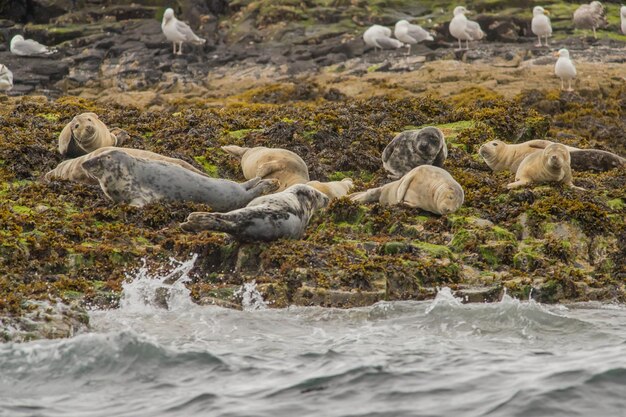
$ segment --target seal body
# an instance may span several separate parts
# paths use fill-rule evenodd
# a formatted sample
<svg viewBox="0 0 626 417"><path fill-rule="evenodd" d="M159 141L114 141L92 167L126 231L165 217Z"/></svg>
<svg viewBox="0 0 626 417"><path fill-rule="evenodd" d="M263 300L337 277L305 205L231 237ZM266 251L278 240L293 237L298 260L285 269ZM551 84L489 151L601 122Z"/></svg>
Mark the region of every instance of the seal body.
<svg viewBox="0 0 626 417"><path fill-rule="evenodd" d="M570 165L570 153L566 146L561 144L553 143L540 152L535 152L527 156L518 167L515 178L516 181L507 185L507 188L512 189L522 187L530 184L555 183L562 183L568 187L578 188L573 185L572 175Z"/></svg>
<svg viewBox="0 0 626 417"><path fill-rule="evenodd" d="M61 162L56 168L45 174L44 179L49 181L54 180L66 180L96 185L99 184L98 179L90 175L82 166L83 162L94 157L111 150L120 150L132 156L145 159L165 162L176 165L194 172L201 175L206 176L207 175L190 164L180 159L167 157L156 153L144 150L129 148L103 147L82 156Z"/></svg>
<svg viewBox="0 0 626 417"><path fill-rule="evenodd" d="M296 184L281 192L257 198L251 201L246 207L225 213L216 213L194 212L189 215L186 222L181 224L182 230L191 231L209 230L229 233L240 241L270 241L282 238L297 239L302 237L311 217L315 212L328 204L329 198L321 192L305 184Z"/></svg>
<svg viewBox="0 0 626 417"><path fill-rule="evenodd" d="M348 194L349 190L353 187L353 180L349 178L345 178L340 181L327 182L311 181L307 182L307 186L308 185L323 193L331 199L335 199L340 198Z"/></svg>
<svg viewBox="0 0 626 417"><path fill-rule="evenodd" d="M432 127L428 127L418 130L405 131L399 134L387 145L382 154L383 167L390 173L389 177L395 179L400 178L414 168L421 165L431 165L442 167L444 162L447 158L448 151L443 133L438 128Z"/></svg>
<svg viewBox="0 0 626 417"><path fill-rule="evenodd" d="M269 179L273 178L278 180L280 184L278 191L282 191L291 185L305 183L309 181L309 177L308 168L305 162L295 153L285 149L261 147L248 148L247 147L231 146L223 146L222 149L230 154L241 158L241 163L243 174L246 179L251 179L256 177L260 177L264 179Z"/></svg>
<svg viewBox="0 0 626 417"><path fill-rule="evenodd" d="M256 178L245 183L239 184L229 180L209 178L174 164L134 157L119 149L113 149L82 162L82 168L90 175L96 178L105 194L113 201L139 207L154 201L164 200L171 201L192 201L206 204L216 211L227 211L243 207L253 199L266 193L274 191L278 185L277 181Z"/></svg>
<svg viewBox="0 0 626 417"><path fill-rule="evenodd" d="M112 134L107 127L98 117L95 113L83 113L74 117L63 129L59 137L59 144L58 148L61 155L71 157L71 158L84 155L97 149L103 147L122 145L116 135Z"/></svg>
<svg viewBox="0 0 626 417"><path fill-rule="evenodd" d="M380 187L363 192L353 194L349 197L354 201L361 202L377 202L390 205L405 204L411 207L416 207L440 215L452 213L460 208L464 200L464 193L462 188L447 171L438 167L427 165L423 165L413 169L400 179Z"/></svg>
<svg viewBox="0 0 626 417"><path fill-rule="evenodd" d="M519 144L507 144L498 140L484 143L479 149L479 153L489 167L495 172L506 171L516 172L519 166L526 156L538 151L541 151L554 142L543 140L533 140ZM566 146L570 153L571 159L571 169L575 171L605 171L626 165L626 159L610 152L594 149L581 149L569 146Z"/></svg>

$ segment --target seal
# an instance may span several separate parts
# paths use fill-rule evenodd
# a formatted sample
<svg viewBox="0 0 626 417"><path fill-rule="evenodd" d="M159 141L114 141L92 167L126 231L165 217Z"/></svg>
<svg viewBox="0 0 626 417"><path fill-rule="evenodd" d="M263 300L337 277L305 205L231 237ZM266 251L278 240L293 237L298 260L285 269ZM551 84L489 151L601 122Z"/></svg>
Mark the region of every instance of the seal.
<svg viewBox="0 0 626 417"><path fill-rule="evenodd" d="M281 238L294 239L299 239L303 236L310 219L315 212L328 204L329 198L323 193L305 184L296 184L281 192L257 198L251 201L246 207L225 213L192 212L181 226L182 230L197 232L203 230L209 230L229 233L240 241L273 241Z"/></svg>
<svg viewBox="0 0 626 417"><path fill-rule="evenodd" d="M583 190L582 188L574 186L573 181L570 164L570 153L566 146L561 144L553 143L540 152L535 152L527 156L518 167L515 178L516 181L507 185L507 189L512 189L522 187L533 183L537 184L548 183L562 183L572 188Z"/></svg>
<svg viewBox="0 0 626 417"><path fill-rule="evenodd" d="M74 117L63 129L59 137L59 143L58 148L61 155L73 158L84 155L97 149L102 147L113 146L118 146L122 144L122 140L114 134L110 132L106 125L101 121L95 113L83 113Z"/></svg>
<svg viewBox="0 0 626 417"><path fill-rule="evenodd" d="M393 179L398 179L414 168L421 165L431 165L442 167L447 157L448 151L442 131L435 127L428 127L418 130L405 131L399 134L387 145L382 154L383 167L390 173L389 177Z"/></svg>
<svg viewBox="0 0 626 417"><path fill-rule="evenodd" d="M260 177L264 179L276 178L280 184L278 191L281 191L292 185L309 182L309 175L306 163L295 153L285 149L277 148L258 147L250 148L231 145L221 147L226 152L241 159L241 164L244 176L247 180L256 177Z"/></svg>
<svg viewBox="0 0 626 417"><path fill-rule="evenodd" d="M166 162L133 157L122 150L115 148L82 162L82 168L90 175L98 179L99 184L107 197L116 203L126 203L132 206L141 207L151 202L163 200L172 201L191 201L207 204L215 211L228 211L243 207L253 199L278 188L278 181L256 178L241 184L229 180L209 178L177 165Z"/></svg>
<svg viewBox="0 0 626 417"><path fill-rule="evenodd" d="M305 183L310 186L323 193L331 199L335 199L340 198L348 194L349 190L353 187L353 180L349 178L345 178L340 181L327 182L311 181Z"/></svg>
<svg viewBox="0 0 626 417"><path fill-rule="evenodd" d="M377 188L350 195L351 200L364 203L371 202L378 202L389 205L405 204L411 207L416 207L440 215L452 213L460 208L464 200L464 192L461 186L448 172L441 168L428 165L422 165L411 170L400 179Z"/></svg>
<svg viewBox="0 0 626 417"><path fill-rule="evenodd" d="M162 161L177 165L206 177L207 175L190 164L180 159L164 156L150 151L131 148L104 147L79 157L61 162L56 168L48 172L44 175L44 179L48 181L57 180L65 180L95 185L99 184L98 180L83 169L82 164L86 160L90 159L110 150L120 150L132 156L145 159Z"/></svg>
<svg viewBox="0 0 626 417"><path fill-rule="evenodd" d="M516 172L519 166L526 156L541 150L554 143L547 140L533 140L519 144L508 144L498 140L484 143L479 149L479 153L489 167L495 172L506 171ZM571 156L571 169L575 171L605 171L623 166L626 166L626 159L610 152L596 149L581 149L565 145L569 151Z"/></svg>

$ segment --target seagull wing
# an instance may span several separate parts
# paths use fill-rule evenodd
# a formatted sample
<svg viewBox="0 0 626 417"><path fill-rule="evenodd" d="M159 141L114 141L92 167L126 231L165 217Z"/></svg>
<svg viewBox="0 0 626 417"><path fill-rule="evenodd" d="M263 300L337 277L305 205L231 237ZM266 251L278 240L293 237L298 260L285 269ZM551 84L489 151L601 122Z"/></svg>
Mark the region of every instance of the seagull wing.
<svg viewBox="0 0 626 417"><path fill-rule="evenodd" d="M379 46L380 47L384 49L396 49L401 47L402 43L398 40L387 37L377 37L375 40L376 42Z"/></svg>
<svg viewBox="0 0 626 417"><path fill-rule="evenodd" d="M193 42L204 42L204 39L198 37L186 23L179 20L176 20L175 24L175 28L178 33L183 36L186 41Z"/></svg>
<svg viewBox="0 0 626 417"><path fill-rule="evenodd" d="M429 32L428 32L418 25L414 25L410 24L412 25L408 25L407 34L412 38L419 42L429 39L433 39L432 38Z"/></svg>
<svg viewBox="0 0 626 417"><path fill-rule="evenodd" d="M484 33L478 23L470 20L467 20L466 27L466 33L470 36L472 40L479 40L483 38L484 37Z"/></svg>
<svg viewBox="0 0 626 417"><path fill-rule="evenodd" d="M47 54L52 52L45 46L41 44L36 41L28 39L18 43L15 47L21 54L26 55L32 55Z"/></svg>

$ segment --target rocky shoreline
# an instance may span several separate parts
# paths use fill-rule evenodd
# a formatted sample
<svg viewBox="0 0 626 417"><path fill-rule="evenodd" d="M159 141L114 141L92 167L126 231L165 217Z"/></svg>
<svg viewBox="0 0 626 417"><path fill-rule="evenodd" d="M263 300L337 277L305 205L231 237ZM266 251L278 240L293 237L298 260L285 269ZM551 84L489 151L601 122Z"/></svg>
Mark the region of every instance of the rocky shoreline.
<svg viewBox="0 0 626 417"><path fill-rule="evenodd" d="M581 75L574 93L558 92L550 51L524 44L523 31L506 31L462 55L454 51L443 36L407 58L398 51L377 54L365 50L356 29L361 22L383 22L411 12L400 7L390 14L372 10L366 20L348 6L336 7L326 18L341 26L334 34L311 37L300 16L293 15L279 38L270 11L259 9L263 2L250 2L236 10L196 13L201 32L211 40L202 54L188 52L182 58L173 56L161 33L155 6L106 6L86 24L86 10L55 15L56 21L80 27L58 35L60 54L47 58L17 58L0 49L0 62L13 67L17 87L6 97L0 97L0 207L3 226L0 256L0 339L11 340L68 336L89 327L83 309L116 307L125 277L144 263L151 269L198 254L189 285L194 302L238 307L237 288L253 279L270 306L307 305L346 307L369 305L378 301L433 298L437 287L447 286L468 301L494 301L506 290L511 296L548 303L578 301L626 302L625 223L626 170L575 173L574 182L590 191L582 194L554 186L506 191L511 175L492 173L476 153L479 145L494 138L513 143L541 137L582 148L594 147L626 155L626 94L624 40L607 38L596 41L579 37L554 40L572 50ZM445 167L466 190L466 202L459 212L442 218L417 209L356 204L341 198L313 219L304 240L240 245L224 234L186 234L177 227L190 211L206 211L200 204L152 204L142 209L112 205L97 187L63 182L44 183L40 178L61 161L55 143L62 128L75 114L94 110L108 126L124 128L131 136L126 146L142 148L187 161L213 176L243 181L238 163L218 148L223 145L284 147L298 153L308 164L312 179L324 181L353 177L359 190L386 183L379 153L398 131L433 124L444 131L451 152ZM5 41L22 26L0 21L0 33ZM38 28L51 37L60 24ZM522 33L515 39L505 39L503 33Z"/></svg>

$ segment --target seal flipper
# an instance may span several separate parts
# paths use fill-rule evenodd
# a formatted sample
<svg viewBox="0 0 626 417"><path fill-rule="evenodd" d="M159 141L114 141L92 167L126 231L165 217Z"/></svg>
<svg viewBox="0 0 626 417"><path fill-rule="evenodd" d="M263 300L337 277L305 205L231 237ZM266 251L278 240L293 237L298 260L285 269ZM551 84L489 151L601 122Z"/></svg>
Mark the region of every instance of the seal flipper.
<svg viewBox="0 0 626 417"><path fill-rule="evenodd" d="M269 175L277 171L285 170L286 168L285 163L278 161L271 161L262 164L257 168L256 175L257 176L264 178Z"/></svg>
<svg viewBox="0 0 626 417"><path fill-rule="evenodd" d="M240 184L245 190L249 190L254 187L261 181L261 177L257 176L257 177L251 179L245 182Z"/></svg>
<svg viewBox="0 0 626 417"><path fill-rule="evenodd" d="M380 197L382 193L382 186L377 188L371 189L363 192L354 193L348 196L352 202L353 201L363 203L368 203L379 202Z"/></svg>
<svg viewBox="0 0 626 417"><path fill-rule="evenodd" d="M267 179L263 180L258 180L256 185L248 189L251 198L255 198L276 191L280 186L280 182L275 179Z"/></svg>
<svg viewBox="0 0 626 417"><path fill-rule="evenodd" d="M241 158L250 148L245 147L241 147L233 145L230 145L226 146L222 146L221 149L225 151L227 153Z"/></svg>
<svg viewBox="0 0 626 417"><path fill-rule="evenodd" d="M236 224L223 218L224 214L220 213L197 212L193 212L188 215L186 222L180 224L181 230L192 232L198 232L204 230L209 230L230 233L236 228Z"/></svg>

